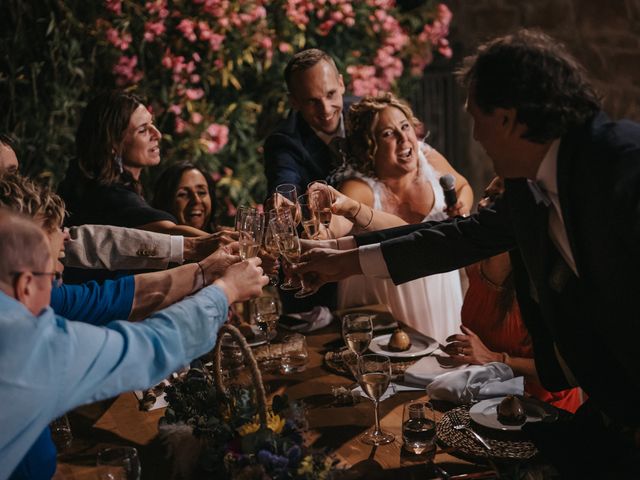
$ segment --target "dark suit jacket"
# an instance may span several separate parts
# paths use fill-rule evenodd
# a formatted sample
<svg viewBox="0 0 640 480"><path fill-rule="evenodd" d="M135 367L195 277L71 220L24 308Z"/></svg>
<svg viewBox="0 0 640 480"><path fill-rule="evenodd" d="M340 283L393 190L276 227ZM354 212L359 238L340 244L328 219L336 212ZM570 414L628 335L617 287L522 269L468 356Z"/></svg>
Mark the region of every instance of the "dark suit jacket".
<svg viewBox="0 0 640 480"><path fill-rule="evenodd" d="M359 245L388 239L381 244L382 252L394 282L401 283L423 276L457 268L510 249L518 299L524 320L533 340L537 370L544 386L551 391L568 387L554 351L555 345L584 390L603 412L626 425L640 425L640 359L638 346L640 313L637 303L640 285L640 125L627 121L612 122L602 112L585 126L573 130L562 138L558 158L558 188L563 217L579 278L570 271L549 239L547 209L536 204L524 178L505 181L505 193L492 209L483 211L468 218L418 225L411 225L357 237Z"/></svg>
<svg viewBox="0 0 640 480"><path fill-rule="evenodd" d="M278 185L285 183L290 183L297 186L299 195L305 192L309 182L316 180L325 180L337 165L334 155L326 144L320 139L297 111L292 110L287 117L267 138L264 145L265 174L267 178L269 194L273 193ZM343 116L347 112L350 105L359 98L355 97L344 97Z"/></svg>

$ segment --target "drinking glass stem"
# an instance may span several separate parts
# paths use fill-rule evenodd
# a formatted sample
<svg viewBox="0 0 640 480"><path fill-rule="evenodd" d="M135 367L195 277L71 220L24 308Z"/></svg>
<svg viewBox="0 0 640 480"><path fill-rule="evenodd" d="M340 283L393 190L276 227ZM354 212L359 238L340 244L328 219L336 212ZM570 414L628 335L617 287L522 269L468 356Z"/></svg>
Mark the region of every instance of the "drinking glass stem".
<svg viewBox="0 0 640 480"><path fill-rule="evenodd" d="M374 435L378 435L381 433L379 417L379 402L377 399L374 403L375 424L375 426Z"/></svg>

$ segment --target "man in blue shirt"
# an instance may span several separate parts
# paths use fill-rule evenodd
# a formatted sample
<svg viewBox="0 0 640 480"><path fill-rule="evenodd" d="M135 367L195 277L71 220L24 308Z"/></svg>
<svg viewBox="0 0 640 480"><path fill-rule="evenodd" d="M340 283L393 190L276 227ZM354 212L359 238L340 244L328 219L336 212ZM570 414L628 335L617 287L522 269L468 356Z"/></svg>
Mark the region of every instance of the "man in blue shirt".
<svg viewBox="0 0 640 480"><path fill-rule="evenodd" d="M111 397L125 391L149 387L194 358L210 350L215 341L218 328L226 320L228 304L257 296L268 280L263 274L258 258L232 265L213 285L139 323L115 321L102 328L67 320L54 314L49 305L52 283L56 276L47 238L39 227L30 221L7 211L0 211L0 397L3 407L0 411L0 478L7 478L25 453L52 419L79 405Z"/></svg>

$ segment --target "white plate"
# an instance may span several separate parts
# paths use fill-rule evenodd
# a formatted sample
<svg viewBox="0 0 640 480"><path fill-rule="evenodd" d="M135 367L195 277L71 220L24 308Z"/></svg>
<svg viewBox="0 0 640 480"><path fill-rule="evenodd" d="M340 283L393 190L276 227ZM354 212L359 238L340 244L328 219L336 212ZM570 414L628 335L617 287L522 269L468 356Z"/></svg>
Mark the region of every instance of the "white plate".
<svg viewBox="0 0 640 480"><path fill-rule="evenodd" d="M246 339L249 346L253 347L265 344L267 343L266 335L261 331L257 325L250 325L254 335L253 339ZM233 342L229 334L225 334L221 342L223 346L230 346ZM274 331L271 335L271 341L278 333Z"/></svg>
<svg viewBox="0 0 640 480"><path fill-rule="evenodd" d="M369 346L369 350L375 353L397 358L413 358L428 355L437 349L439 345L437 341L429 337L417 334L410 334L411 346L408 350L400 352L391 351L388 347L389 340L392 334L387 334L373 338Z"/></svg>
<svg viewBox="0 0 640 480"><path fill-rule="evenodd" d="M533 416L528 414L525 422L520 425L506 425L498 421L497 408L500 403L505 397L498 397L481 401L471 407L469 413L472 420L480 425L494 429L506 431L519 431L524 423L539 422L542 420L542 416ZM528 413L530 409L523 405L525 408L525 412Z"/></svg>

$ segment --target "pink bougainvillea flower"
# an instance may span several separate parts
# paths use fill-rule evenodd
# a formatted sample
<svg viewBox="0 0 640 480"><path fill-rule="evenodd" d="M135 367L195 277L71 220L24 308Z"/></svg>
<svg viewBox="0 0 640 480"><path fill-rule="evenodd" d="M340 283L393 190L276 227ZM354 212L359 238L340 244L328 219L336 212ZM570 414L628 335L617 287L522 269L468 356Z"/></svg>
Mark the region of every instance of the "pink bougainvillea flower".
<svg viewBox="0 0 640 480"><path fill-rule="evenodd" d="M213 123L208 126L200 140L203 145L205 146L208 152L213 154L219 152L228 142L228 135L229 131L226 125Z"/></svg>
<svg viewBox="0 0 640 480"><path fill-rule="evenodd" d="M132 40L131 34L127 32L123 32L121 36L120 32L116 28L109 28L106 33L107 41L122 51L127 50Z"/></svg>
<svg viewBox="0 0 640 480"><path fill-rule="evenodd" d="M106 8L117 15L121 15L122 13L122 4L121 0L105 0L105 4Z"/></svg>
<svg viewBox="0 0 640 480"><path fill-rule="evenodd" d="M165 33L166 27L163 20L156 22L145 22L145 30L144 37L145 41L150 42L154 41L158 37Z"/></svg>
<svg viewBox="0 0 640 480"><path fill-rule="evenodd" d="M196 125L200 124L201 123L203 119L203 115L197 112L193 112L191 115L191 122Z"/></svg>
<svg viewBox="0 0 640 480"><path fill-rule="evenodd" d="M177 116L181 114L182 112L182 106L177 104L171 104L173 105L169 106L168 111L176 115Z"/></svg>
<svg viewBox="0 0 640 480"><path fill-rule="evenodd" d="M124 55L119 58L119 59L117 64L113 66L113 72L116 77L116 84L119 86L136 83L142 78L143 74L135 68L138 61L137 56L128 57Z"/></svg>
<svg viewBox="0 0 640 480"><path fill-rule="evenodd" d="M176 28L182 33L185 39L192 43L196 41L197 37L194 30L195 23L192 19L183 18L180 22Z"/></svg>
<svg viewBox="0 0 640 480"><path fill-rule="evenodd" d="M204 95L204 90L199 88L196 89L188 88L185 90L185 94L188 99L193 101L201 99Z"/></svg>
<svg viewBox="0 0 640 480"><path fill-rule="evenodd" d="M186 130L187 124L182 118L178 117L175 118L175 122L174 129L175 133L180 134L184 132Z"/></svg>
<svg viewBox="0 0 640 480"><path fill-rule="evenodd" d="M293 50L293 48L291 44L286 42L280 42L278 46L279 51L282 53L291 53Z"/></svg>

